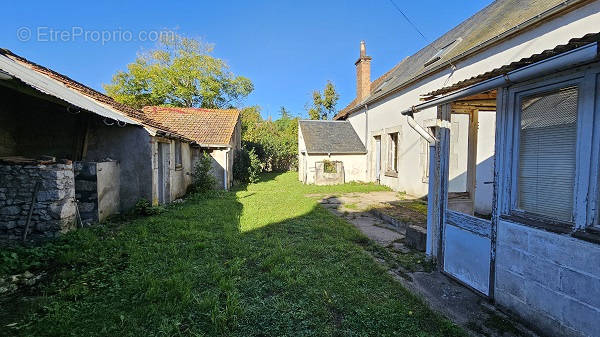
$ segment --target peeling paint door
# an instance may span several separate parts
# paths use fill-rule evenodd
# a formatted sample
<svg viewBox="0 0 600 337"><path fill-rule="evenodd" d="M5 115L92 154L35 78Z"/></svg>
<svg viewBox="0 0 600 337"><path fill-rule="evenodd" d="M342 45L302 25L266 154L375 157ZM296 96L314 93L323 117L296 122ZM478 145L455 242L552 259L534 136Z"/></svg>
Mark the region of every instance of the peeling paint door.
<svg viewBox="0 0 600 337"><path fill-rule="evenodd" d="M375 137L375 166L376 164L375 172L376 176L375 177L378 182L380 181L381 165L381 137Z"/></svg>
<svg viewBox="0 0 600 337"><path fill-rule="evenodd" d="M168 203L170 198L170 183L169 185L170 177L169 163L170 153L170 144L160 142L162 143L158 143L158 198L160 204Z"/></svg>

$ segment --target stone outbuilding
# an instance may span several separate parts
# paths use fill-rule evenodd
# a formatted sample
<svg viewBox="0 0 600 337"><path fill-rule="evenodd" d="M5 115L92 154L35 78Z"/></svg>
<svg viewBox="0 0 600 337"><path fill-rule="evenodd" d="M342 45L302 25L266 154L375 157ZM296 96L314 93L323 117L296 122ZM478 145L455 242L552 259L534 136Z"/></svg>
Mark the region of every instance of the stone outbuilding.
<svg viewBox="0 0 600 337"><path fill-rule="evenodd" d="M228 124L217 118L198 118L195 125L199 128L192 139L180 125L153 119L143 111L126 106L99 92L52 70L32 62L5 49L0 50L0 241L23 239L40 239L53 237L79 226L104 220L111 215L129 211L143 198L156 205L172 201L184 195L190 186L193 161L199 152L233 148L239 143L239 113L230 111L226 112ZM214 130L223 137L213 144L199 143L202 132L212 135ZM215 152L216 161L231 168L233 159ZM227 177L223 186L228 188L230 175L222 174Z"/></svg>
<svg viewBox="0 0 600 337"><path fill-rule="evenodd" d="M338 184L354 181L365 181L366 176L365 163L366 150L362 142L349 122L343 121L300 120L298 130L299 168L299 180L307 184L315 184L319 185Z"/></svg>

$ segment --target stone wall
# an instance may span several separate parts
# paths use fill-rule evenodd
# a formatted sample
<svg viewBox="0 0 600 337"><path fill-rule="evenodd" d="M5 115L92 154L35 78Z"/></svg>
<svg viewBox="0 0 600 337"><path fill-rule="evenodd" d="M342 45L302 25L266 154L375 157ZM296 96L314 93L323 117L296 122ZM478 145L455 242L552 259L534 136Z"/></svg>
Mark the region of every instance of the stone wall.
<svg viewBox="0 0 600 337"><path fill-rule="evenodd" d="M332 173L325 172L325 161L315 162L315 185L324 185L343 184L345 181L344 171L344 167L343 162L339 161L330 161L336 168L335 172L330 172Z"/></svg>
<svg viewBox="0 0 600 337"><path fill-rule="evenodd" d="M496 262L495 293L497 303L521 317L546 335L575 336L597 336L600 328L600 245L580 240L575 238L505 221L499 221L498 225Z"/></svg>
<svg viewBox="0 0 600 337"><path fill-rule="evenodd" d="M75 194L73 170L73 165L68 161L64 163L42 164L34 164L28 163L18 164L0 163L0 241L15 240L21 240L22 238L31 204L32 196L36 181L40 182L39 189L29 226L29 232L27 238L35 240L54 237L61 233L66 232L76 227L76 210L74 200Z"/></svg>

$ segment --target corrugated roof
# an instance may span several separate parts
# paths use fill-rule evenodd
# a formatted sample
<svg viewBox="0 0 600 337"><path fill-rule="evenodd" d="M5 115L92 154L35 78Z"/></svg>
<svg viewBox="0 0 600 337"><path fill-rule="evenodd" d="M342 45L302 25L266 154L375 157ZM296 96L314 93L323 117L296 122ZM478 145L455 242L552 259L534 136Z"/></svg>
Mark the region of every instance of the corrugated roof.
<svg viewBox="0 0 600 337"><path fill-rule="evenodd" d="M374 85L369 96L363 102L370 102L375 101L415 81L431 75L449 66L453 62L470 55L489 43L497 41L540 20L556 11L586 2L588 0L498 0L483 9L413 55L402 61L389 76L389 80L383 88L383 83ZM453 42L457 41L449 51L442 55L440 59L426 66L425 65L439 50ZM346 108L336 115L335 119L344 118L355 110L354 108L362 102L354 102L353 108Z"/></svg>
<svg viewBox="0 0 600 337"><path fill-rule="evenodd" d="M107 118L136 125L140 125L140 123L128 117L124 114L116 111L105 105L101 104L78 92L70 89L62 83L50 77L46 76L25 62L19 62L20 59L12 57L13 55L4 50L0 50L0 70L21 81L36 90L59 99L69 104Z"/></svg>
<svg viewBox="0 0 600 337"><path fill-rule="evenodd" d="M308 154L362 154L366 153L366 149L359 137L350 123L346 121L328 121L300 120L299 124Z"/></svg>
<svg viewBox="0 0 600 337"><path fill-rule="evenodd" d="M117 102L112 98L99 92L64 75L35 63L8 50L0 48L0 69L21 81L34 89L57 98L67 103L101 116L136 125L143 125L155 129L160 133L170 137L179 138L189 142L194 141L178 133L149 119L142 111Z"/></svg>
<svg viewBox="0 0 600 337"><path fill-rule="evenodd" d="M204 146L209 146L213 145L226 146L230 144L235 128L240 116L239 110L233 109L214 109L192 108L164 107L158 106L147 106L142 109L146 117L166 128L173 130L187 138L191 139L197 143Z"/></svg>

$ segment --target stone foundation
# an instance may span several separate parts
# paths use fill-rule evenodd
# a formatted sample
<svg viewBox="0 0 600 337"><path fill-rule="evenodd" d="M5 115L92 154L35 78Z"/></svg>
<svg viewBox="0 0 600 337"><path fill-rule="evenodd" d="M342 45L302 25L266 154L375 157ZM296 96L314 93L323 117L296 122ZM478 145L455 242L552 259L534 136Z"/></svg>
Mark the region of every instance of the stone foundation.
<svg viewBox="0 0 600 337"><path fill-rule="evenodd" d="M39 182L38 192L29 226L27 239L36 240L51 238L75 228L76 223L75 190L74 181L73 166L69 160L62 163L41 164L37 163L12 163L0 162L0 241L10 241L22 239L30 208L35 184Z"/></svg>

